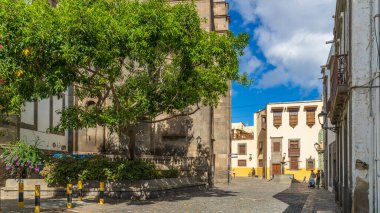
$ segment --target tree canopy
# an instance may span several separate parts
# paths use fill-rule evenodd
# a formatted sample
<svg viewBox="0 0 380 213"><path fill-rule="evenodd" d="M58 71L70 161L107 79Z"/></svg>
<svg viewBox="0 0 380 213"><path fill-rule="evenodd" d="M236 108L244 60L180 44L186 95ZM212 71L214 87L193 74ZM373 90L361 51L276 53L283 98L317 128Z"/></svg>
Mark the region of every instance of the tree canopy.
<svg viewBox="0 0 380 213"><path fill-rule="evenodd" d="M194 112L200 106L217 106L219 98L228 92L228 81L236 81L247 86L250 82L245 74L238 74L239 59L248 41L247 34L236 36L231 33L220 34L203 30L200 25L203 20L199 18L195 5L191 3L168 4L165 0L149 0L145 1L129 0L60 0L58 5L52 7L47 0L0 0L0 100L0 111L19 111L24 102L42 99L52 95L58 95L65 92L70 85L74 85L76 98L83 101L90 99L94 101L92 105L78 105L65 108L62 112L61 122L57 129L76 129L101 125L116 131L124 131L130 126L142 121L148 121L162 114L170 116L178 116Z"/></svg>

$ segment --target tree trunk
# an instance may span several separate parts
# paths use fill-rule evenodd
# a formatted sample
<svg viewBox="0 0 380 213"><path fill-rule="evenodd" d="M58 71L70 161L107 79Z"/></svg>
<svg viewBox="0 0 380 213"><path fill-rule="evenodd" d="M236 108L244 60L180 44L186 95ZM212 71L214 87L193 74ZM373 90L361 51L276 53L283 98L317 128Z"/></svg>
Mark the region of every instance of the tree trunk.
<svg viewBox="0 0 380 213"><path fill-rule="evenodd" d="M133 126L127 129L127 134L129 138L128 148L129 152L129 156L130 160L134 160L135 158L135 149L136 143L136 139L135 135L136 136Z"/></svg>

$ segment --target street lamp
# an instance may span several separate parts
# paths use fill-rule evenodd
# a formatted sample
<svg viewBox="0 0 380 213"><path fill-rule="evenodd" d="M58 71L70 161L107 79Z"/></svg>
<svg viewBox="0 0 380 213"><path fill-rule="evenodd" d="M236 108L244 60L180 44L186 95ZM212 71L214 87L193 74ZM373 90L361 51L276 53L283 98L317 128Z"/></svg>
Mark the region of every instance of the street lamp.
<svg viewBox="0 0 380 213"><path fill-rule="evenodd" d="M323 111L322 112L318 114L318 120L322 128L322 129L327 130L329 130L335 132L337 131L337 127L329 127L326 125L327 117L327 113Z"/></svg>
<svg viewBox="0 0 380 213"><path fill-rule="evenodd" d="M249 160L252 161L252 154L249 154Z"/></svg>
<svg viewBox="0 0 380 213"><path fill-rule="evenodd" d="M319 143L315 143L314 146L315 150L319 153L323 153L324 150L322 149Z"/></svg>

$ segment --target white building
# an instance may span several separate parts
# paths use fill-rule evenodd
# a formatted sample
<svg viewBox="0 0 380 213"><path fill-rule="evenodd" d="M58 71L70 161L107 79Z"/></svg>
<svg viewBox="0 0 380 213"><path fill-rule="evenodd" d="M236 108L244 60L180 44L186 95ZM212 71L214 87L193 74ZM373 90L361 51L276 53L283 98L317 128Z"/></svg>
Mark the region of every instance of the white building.
<svg viewBox="0 0 380 213"><path fill-rule="evenodd" d="M276 174L293 174L295 179L302 181L309 178L311 170L317 171L319 167L318 162L318 152L317 152L314 144L318 142L318 137L321 131L321 126L318 121L317 115L322 111L322 101L317 100L315 101L306 101L275 103L269 103L266 108L266 128L267 126L266 137L266 156L267 178L269 178Z"/></svg>
<svg viewBox="0 0 380 213"><path fill-rule="evenodd" d="M257 159L257 137L255 137L255 126L247 126L240 122L238 123L232 123L232 135L231 150L232 156L231 161L232 173L235 173L236 176L245 177L249 176L256 175Z"/></svg>
<svg viewBox="0 0 380 213"><path fill-rule="evenodd" d="M330 53L329 60L326 66L325 74L329 76L327 89L328 100L325 107L332 124L325 125L326 131L335 130L336 143L332 142L332 146L327 149L331 170L328 174L329 186L333 188L336 195L336 200L342 208L342 212L380 212L380 90L379 66L380 16L380 0L362 0L358 1L348 0L337 0L334 18L334 38L331 42L334 46ZM325 143L331 143L327 137Z"/></svg>

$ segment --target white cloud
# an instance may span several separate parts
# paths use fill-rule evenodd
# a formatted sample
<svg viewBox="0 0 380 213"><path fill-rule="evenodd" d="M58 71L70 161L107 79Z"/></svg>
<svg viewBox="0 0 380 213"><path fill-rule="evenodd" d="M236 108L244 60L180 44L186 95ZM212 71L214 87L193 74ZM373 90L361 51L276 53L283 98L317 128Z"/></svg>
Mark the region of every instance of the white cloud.
<svg viewBox="0 0 380 213"><path fill-rule="evenodd" d="M249 74L251 74L255 72L256 70L262 66L262 62L256 57L253 54L249 46L244 51L244 55L240 58L240 62L239 69L241 72L245 72Z"/></svg>
<svg viewBox="0 0 380 213"><path fill-rule="evenodd" d="M332 39L332 35L333 21L332 17L335 6L335 0L234 0L230 0L231 5L231 9L237 12L242 16L244 25L252 23L257 25L253 33L255 41L267 59L267 63L273 65L275 68L260 74L255 79L255 87L268 88L280 85L297 86L306 89L320 89L322 83L317 79L320 75L320 66L325 63L329 50L329 46L324 42ZM253 55L250 49L248 54L242 57L241 68L253 67L253 71L263 64Z"/></svg>

